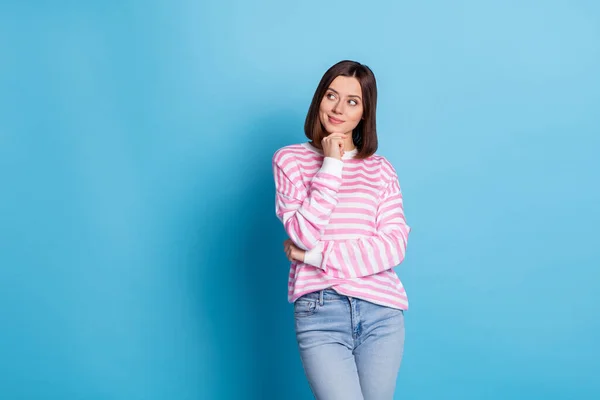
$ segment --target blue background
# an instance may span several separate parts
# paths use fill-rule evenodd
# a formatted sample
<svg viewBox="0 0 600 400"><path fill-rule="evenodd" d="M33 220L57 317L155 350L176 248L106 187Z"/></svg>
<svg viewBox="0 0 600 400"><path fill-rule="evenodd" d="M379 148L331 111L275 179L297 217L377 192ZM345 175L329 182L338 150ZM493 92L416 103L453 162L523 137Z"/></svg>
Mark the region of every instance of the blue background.
<svg viewBox="0 0 600 400"><path fill-rule="evenodd" d="M303 121L314 90L325 69L341 59L356 59L372 67L378 79L380 150L398 169L411 233L406 262L398 269L412 304L407 316L407 339L396 399L600 399L600 315L598 235L600 194L600 4L595 1L429 1L425 2L303 1L212 1L105 1L3 2L0 8L0 376L0 396L8 399L305 399L311 397L295 346L292 310L286 299L288 265L280 246L286 235L275 216L271 156L278 147L304 141Z"/></svg>

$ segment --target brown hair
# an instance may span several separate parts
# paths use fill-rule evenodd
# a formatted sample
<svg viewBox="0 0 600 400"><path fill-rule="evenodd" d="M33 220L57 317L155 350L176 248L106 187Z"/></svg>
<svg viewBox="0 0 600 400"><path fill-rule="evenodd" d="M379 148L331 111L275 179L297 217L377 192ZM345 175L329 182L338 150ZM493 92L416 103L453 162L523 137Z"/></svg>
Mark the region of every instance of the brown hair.
<svg viewBox="0 0 600 400"><path fill-rule="evenodd" d="M362 159L369 157L377 151L378 143L376 129L376 114L377 90L375 76L369 67L354 61L344 60L330 67L323 76L315 92L306 117L304 128L305 134L315 147L322 149L321 142L324 137L328 135L321 123L319 116L319 111L321 102L333 80L338 76L355 77L359 82L362 90L363 104L363 118L352 132L353 141L358 150L355 158Z"/></svg>

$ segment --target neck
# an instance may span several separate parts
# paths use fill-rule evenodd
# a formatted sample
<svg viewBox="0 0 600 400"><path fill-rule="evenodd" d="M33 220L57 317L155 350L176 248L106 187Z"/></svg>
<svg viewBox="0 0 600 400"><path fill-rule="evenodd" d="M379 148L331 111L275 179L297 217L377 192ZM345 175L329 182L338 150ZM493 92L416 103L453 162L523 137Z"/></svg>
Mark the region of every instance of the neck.
<svg viewBox="0 0 600 400"><path fill-rule="evenodd" d="M351 134L351 132L349 138L344 141L344 151L351 151L355 149L356 147L353 142Z"/></svg>
<svg viewBox="0 0 600 400"><path fill-rule="evenodd" d="M350 138L344 141L344 151L349 152L347 151L352 151L356 149L357 149L352 140L352 138ZM309 144L314 147L322 150L321 146L317 145L314 141L310 141Z"/></svg>

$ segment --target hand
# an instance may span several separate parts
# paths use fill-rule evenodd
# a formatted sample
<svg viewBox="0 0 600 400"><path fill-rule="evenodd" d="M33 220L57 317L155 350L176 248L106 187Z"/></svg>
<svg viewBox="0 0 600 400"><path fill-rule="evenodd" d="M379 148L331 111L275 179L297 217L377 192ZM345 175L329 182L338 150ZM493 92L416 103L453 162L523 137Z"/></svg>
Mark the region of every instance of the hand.
<svg viewBox="0 0 600 400"><path fill-rule="evenodd" d="M284 249L287 257L289 261L298 261L302 262L304 261L305 251L297 247L292 241L292 240L289 239L284 241Z"/></svg>
<svg viewBox="0 0 600 400"><path fill-rule="evenodd" d="M348 134L338 133L334 132L323 138L321 143L325 157L330 157L335 158L340 160L344 154L344 140L348 138Z"/></svg>

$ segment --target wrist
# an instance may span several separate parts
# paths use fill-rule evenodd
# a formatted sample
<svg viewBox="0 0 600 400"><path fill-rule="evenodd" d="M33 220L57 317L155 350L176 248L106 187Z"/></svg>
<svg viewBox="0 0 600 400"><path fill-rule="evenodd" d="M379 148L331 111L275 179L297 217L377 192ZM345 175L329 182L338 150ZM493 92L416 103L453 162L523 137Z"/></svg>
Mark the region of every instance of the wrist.
<svg viewBox="0 0 600 400"><path fill-rule="evenodd" d="M323 172L329 173L329 174L341 177L342 173L343 165L344 165L343 160L328 156L324 158L321 170Z"/></svg>
<svg viewBox="0 0 600 400"><path fill-rule="evenodd" d="M319 244L310 250L305 252L303 261L304 263L318 267L321 267L323 256L323 243L319 241Z"/></svg>

